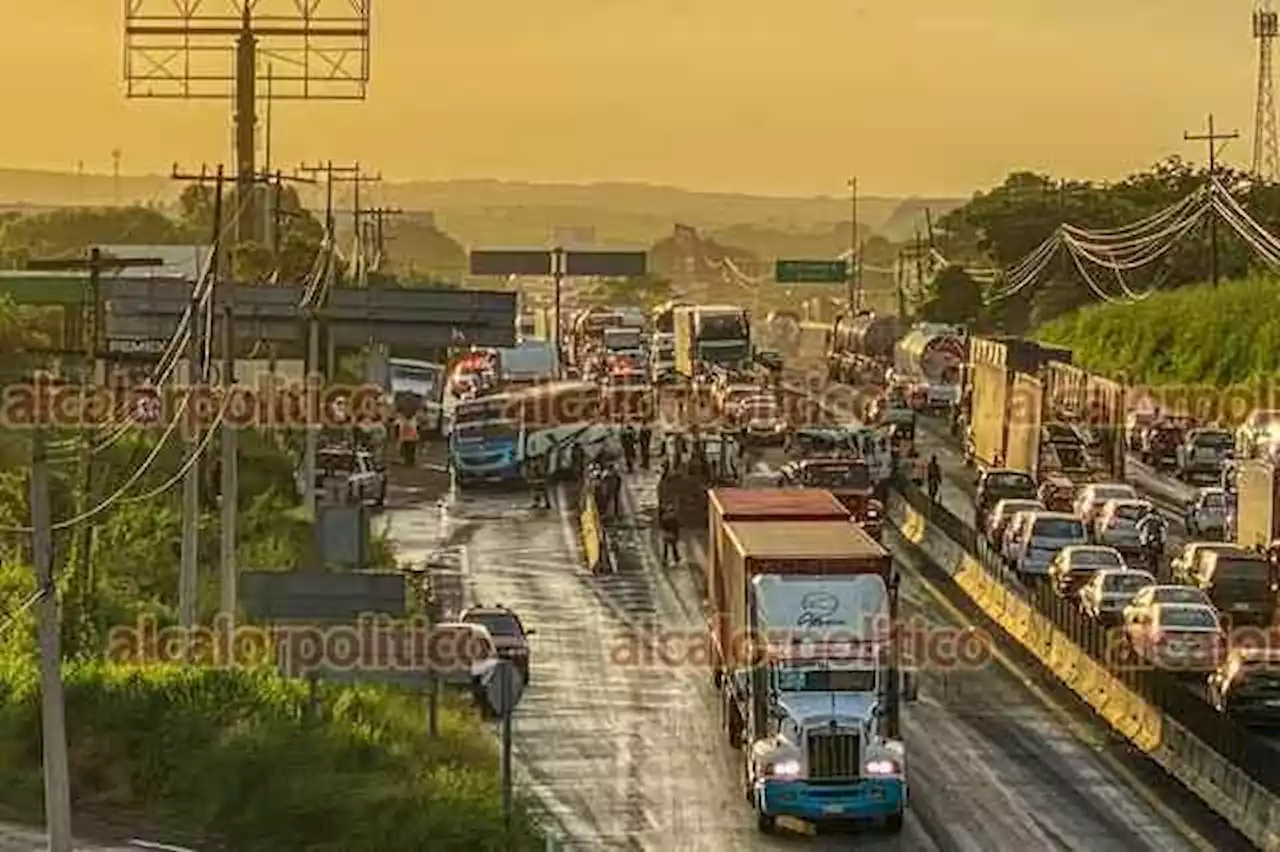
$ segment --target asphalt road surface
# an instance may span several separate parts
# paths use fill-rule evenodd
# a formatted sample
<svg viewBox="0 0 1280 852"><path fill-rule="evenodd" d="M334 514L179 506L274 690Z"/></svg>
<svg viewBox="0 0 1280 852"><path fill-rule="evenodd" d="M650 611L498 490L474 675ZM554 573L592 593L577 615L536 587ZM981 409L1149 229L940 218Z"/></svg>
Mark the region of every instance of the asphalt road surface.
<svg viewBox="0 0 1280 852"><path fill-rule="evenodd" d="M934 670L922 674L921 700L903 714L911 758L912 802L903 832L896 836L873 829L815 837L761 836L740 791L738 759L720 732L718 705L707 671L696 656L681 664L679 647L696 645L704 629L699 571L691 565L662 569L652 548L655 478L639 473L628 478L623 521L612 535L619 573L594 577L583 570L569 507L534 511L524 494L466 494L437 505L398 505L394 498L387 516L404 558L421 558L444 542L463 550L466 585L473 600L511 605L534 630L531 683L515 716L516 753L522 780L555 820L573 848L655 850L791 849L1016 850L1038 849L1108 850L1211 848L1187 839L1176 818L1144 797L1052 708L1036 698L1019 677L996 663L961 672ZM905 610L939 629L964 628L963 620L910 575L904 590ZM655 637L665 637L666 659L644 661L646 649L652 657Z"/></svg>

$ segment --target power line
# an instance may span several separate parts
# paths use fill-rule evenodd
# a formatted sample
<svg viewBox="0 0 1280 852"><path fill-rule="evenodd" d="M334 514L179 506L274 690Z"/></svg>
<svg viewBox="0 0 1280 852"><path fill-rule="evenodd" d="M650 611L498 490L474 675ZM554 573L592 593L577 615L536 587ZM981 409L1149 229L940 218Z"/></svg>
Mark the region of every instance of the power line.
<svg viewBox="0 0 1280 852"><path fill-rule="evenodd" d="M1207 117L1207 134L1192 134L1184 131L1184 141L1203 141L1207 143L1209 176L1211 181L1216 177L1217 169L1217 142L1240 138L1237 131L1224 134L1215 133L1214 116L1211 112ZM1212 285L1216 287L1219 282L1219 261L1216 217L1209 217L1209 236L1210 268Z"/></svg>

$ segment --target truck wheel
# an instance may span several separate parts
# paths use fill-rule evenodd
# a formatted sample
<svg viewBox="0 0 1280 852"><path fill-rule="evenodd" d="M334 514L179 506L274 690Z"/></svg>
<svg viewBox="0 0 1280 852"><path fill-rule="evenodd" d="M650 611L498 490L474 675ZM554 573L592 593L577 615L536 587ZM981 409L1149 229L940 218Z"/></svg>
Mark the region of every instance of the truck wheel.
<svg viewBox="0 0 1280 852"><path fill-rule="evenodd" d="M776 818L757 809L757 825L758 831L764 834L772 834L776 832Z"/></svg>
<svg viewBox="0 0 1280 852"><path fill-rule="evenodd" d="M898 833L902 831L904 824L904 813L901 811L898 812L888 817L885 822L885 826L888 831L894 833Z"/></svg>

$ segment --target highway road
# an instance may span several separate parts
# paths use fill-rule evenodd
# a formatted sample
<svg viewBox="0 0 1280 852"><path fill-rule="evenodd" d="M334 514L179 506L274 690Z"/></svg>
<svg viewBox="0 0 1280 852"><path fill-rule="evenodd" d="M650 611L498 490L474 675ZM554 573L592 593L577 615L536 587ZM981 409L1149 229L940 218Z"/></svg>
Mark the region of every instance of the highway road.
<svg viewBox="0 0 1280 852"><path fill-rule="evenodd" d="M516 716L516 752L521 776L575 848L651 850L812 849L972 850L1233 848L1228 845L1197 843L1177 816L1143 793L1061 710L1041 700L1019 675L996 662L964 673L930 670L922 676L921 700L908 709L903 725L911 748L912 804L903 833L895 836L874 829L810 838L760 836L739 790L737 755L722 742L716 698L705 669L698 662L641 664L622 658L644 650L655 636L700 637L702 628L700 575L690 564L667 570L658 566L650 531L657 483L651 474L630 475L624 501L627 518L613 533L619 573L593 577L584 572L563 492L556 510L532 510L523 494L469 494L423 504L393 500L387 517L404 559L422 558L444 541L462 549L471 600L511 605L534 630L532 681ZM965 629L964 618L909 572L904 590L905 610L936 629Z"/></svg>

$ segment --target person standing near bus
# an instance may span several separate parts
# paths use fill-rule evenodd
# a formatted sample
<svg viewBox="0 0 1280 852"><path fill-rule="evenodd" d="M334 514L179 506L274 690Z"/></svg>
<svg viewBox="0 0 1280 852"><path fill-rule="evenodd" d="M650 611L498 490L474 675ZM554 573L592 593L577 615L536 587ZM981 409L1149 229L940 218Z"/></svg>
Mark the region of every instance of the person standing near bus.
<svg viewBox="0 0 1280 852"><path fill-rule="evenodd" d="M401 415L398 424L398 437L403 463L407 466L414 466L416 463L418 443L418 426L416 417Z"/></svg>

